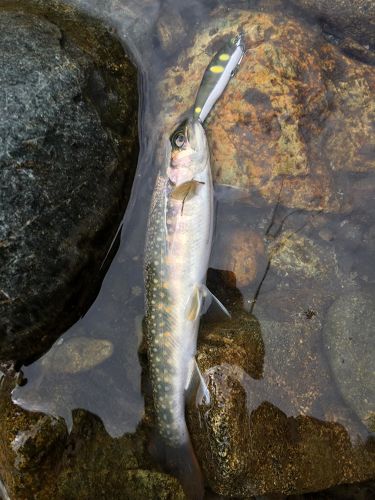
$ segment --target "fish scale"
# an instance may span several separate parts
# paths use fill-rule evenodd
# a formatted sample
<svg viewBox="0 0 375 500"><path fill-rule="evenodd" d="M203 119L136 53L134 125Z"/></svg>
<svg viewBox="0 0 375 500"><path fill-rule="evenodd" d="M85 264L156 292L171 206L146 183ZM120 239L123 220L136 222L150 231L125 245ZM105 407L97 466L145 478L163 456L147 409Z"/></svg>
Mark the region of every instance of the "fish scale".
<svg viewBox="0 0 375 500"><path fill-rule="evenodd" d="M212 194L206 199L200 197L184 202L184 207L181 212L182 202L171 200L168 177L158 176L149 221L145 268L146 300L147 305L146 320L148 347L150 359L150 367L157 421L160 434L170 446L176 446L188 440L184 411L185 388L190 362L194 357L196 345L197 322L186 321L186 305L193 290L194 278L198 279L197 272L193 270L197 262L202 261L202 245L207 248L205 261L209 255L212 222L208 221L206 232L198 230L202 217L201 209L206 205L207 217L211 216L211 204ZM209 186L202 188L209 190Z"/></svg>

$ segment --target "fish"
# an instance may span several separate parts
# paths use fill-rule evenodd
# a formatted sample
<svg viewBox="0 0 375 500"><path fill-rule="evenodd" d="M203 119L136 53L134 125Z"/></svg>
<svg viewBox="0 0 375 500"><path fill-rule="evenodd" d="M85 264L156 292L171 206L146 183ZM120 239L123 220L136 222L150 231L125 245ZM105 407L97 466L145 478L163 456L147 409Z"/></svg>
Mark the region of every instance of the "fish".
<svg viewBox="0 0 375 500"><path fill-rule="evenodd" d="M228 311L206 287L206 276L211 252L214 223L214 192L210 162L210 153L203 122L206 115L199 116L194 112L180 123L170 136L166 145L166 160L157 176L150 207L146 239L144 266L146 342L157 429L165 450L167 466L181 481L188 498L201 499L204 494L203 476L192 445L185 418L185 404L187 395L196 392L196 402L209 403L210 397L208 389L195 359L200 318L214 300L228 316ZM215 105L211 99L210 109Z"/></svg>
<svg viewBox="0 0 375 500"><path fill-rule="evenodd" d="M177 464L175 472L192 498L203 498L203 479L190 439L185 419L185 401L186 393L199 371L195 359L198 332L202 303L209 294L205 286L206 275L212 244L214 207L213 200L213 188L208 145L204 129L199 120L188 119L177 128L170 138L170 163L166 171L158 175L151 205L147 235L145 266L146 312L146 324L148 353L155 410L159 434Z"/></svg>

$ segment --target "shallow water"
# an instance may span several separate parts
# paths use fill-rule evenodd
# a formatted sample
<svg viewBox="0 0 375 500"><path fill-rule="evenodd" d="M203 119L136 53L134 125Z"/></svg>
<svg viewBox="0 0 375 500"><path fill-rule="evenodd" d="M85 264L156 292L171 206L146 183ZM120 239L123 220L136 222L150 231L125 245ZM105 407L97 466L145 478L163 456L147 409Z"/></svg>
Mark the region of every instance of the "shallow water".
<svg viewBox="0 0 375 500"><path fill-rule="evenodd" d="M210 268L238 273L236 286L240 292L230 304L253 314L259 322L264 351L260 373L255 378L238 366L235 370L245 392L249 416L266 400L289 417L309 416L324 422L338 421L344 426L353 441L360 435L365 441L370 430L364 425L374 406L374 400L364 407L357 400L337 387L345 373L332 366L326 340L333 323L328 324L328 311L335 301L346 294L364 294L375 298L375 276L373 263L375 247L375 197L367 194L375 191L374 177L370 170L362 171L355 172L340 171L338 184L330 187L337 198L357 196L352 210L327 210L318 207L311 210L290 204L281 179L265 201L258 202L258 198L245 199L235 190L218 187L215 239ZM13 391L13 401L24 408L64 417L70 429L72 424L71 412L79 407L99 416L111 437L135 432L145 415L144 386L139 350L142 342L142 321L144 312L143 253L148 210L156 175L162 164L165 141L171 132L169 124L179 122L181 108L189 109L192 103L183 101L173 114L171 103L165 108L158 86L167 68L175 66L182 50L187 47L195 34L203 32L212 20L211 8L220 4L229 12L234 3L190 0L167 2L129 2L129 12L120 7L106 11L83 0L71 2L111 23L132 52L140 71L140 156L130 201L108 260L112 259L96 299L82 318L68 330L42 358L23 368L24 384ZM52 357L76 338L84 338L91 347L92 365L69 367L69 353ZM344 363L356 363L362 352L356 352L352 361L350 339L344 338L329 346ZM246 257L246 245L251 235L260 240L259 248L249 261L250 270L230 260L236 251L244 254L236 260L243 261ZM167 44L164 37L171 24L182 31L177 43ZM269 9L270 2L237 2L242 6ZM141 13L148 21L140 28L128 12ZM228 298L234 292L226 277L219 287L219 294L228 287ZM97 340L109 342L112 348L108 357ZM327 120L319 139L331 128L338 125ZM247 280L241 274L252 273L251 265L257 265L252 280ZM374 149L366 149L367 160L375 161ZM242 235L235 251L232 243L236 234ZM371 378L366 373L354 392ZM366 351L375 348L369 335ZM177 101L180 90L177 83L173 91ZM182 85L192 85L186 73ZM356 192L364 193L366 204Z"/></svg>

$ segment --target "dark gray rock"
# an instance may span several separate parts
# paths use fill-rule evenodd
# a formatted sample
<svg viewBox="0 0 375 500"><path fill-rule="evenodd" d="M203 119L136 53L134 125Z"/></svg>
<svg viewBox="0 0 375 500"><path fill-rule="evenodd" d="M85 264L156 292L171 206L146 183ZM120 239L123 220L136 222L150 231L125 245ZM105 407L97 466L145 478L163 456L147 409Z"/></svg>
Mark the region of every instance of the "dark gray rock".
<svg viewBox="0 0 375 500"><path fill-rule="evenodd" d="M336 34L352 38L361 43L375 47L375 2L372 0L292 0L292 3L306 10L310 15L326 24L326 28Z"/></svg>
<svg viewBox="0 0 375 500"><path fill-rule="evenodd" d="M332 369L337 383L343 396L364 422L375 432L375 381L374 372L375 340L375 294L356 291L340 296L329 309L324 330L325 336L325 342Z"/></svg>
<svg viewBox="0 0 375 500"><path fill-rule="evenodd" d="M85 290L92 289L93 279L90 275L104 257L125 207L136 164L137 142L137 88L136 71L117 42L101 27L87 21L87 29L78 24L74 33L74 17L70 13L69 28L62 27L41 17L20 12L2 11L0 17L0 188L0 362L23 361L41 353L61 331L77 318L89 298Z"/></svg>

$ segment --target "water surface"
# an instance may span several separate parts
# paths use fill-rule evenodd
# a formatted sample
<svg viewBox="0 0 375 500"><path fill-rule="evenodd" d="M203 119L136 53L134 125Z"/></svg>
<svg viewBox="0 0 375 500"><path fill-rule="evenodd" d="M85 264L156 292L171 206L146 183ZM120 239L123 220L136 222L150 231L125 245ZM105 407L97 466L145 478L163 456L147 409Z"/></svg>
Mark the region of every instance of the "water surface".
<svg viewBox="0 0 375 500"><path fill-rule="evenodd" d="M218 186L215 239L210 268L237 274L235 283L226 281L229 296L234 286L240 291L238 305L259 321L264 349L261 375L239 374L246 394L249 415L266 401L290 417L307 416L326 422L339 421L352 439L367 438L371 402L363 406L351 393L366 387L369 366L362 366L357 387L343 389L337 379L339 359L350 365L361 355L349 339L333 340L336 317L330 308L342 297L348 296L350 310L354 313L359 296L375 297L374 251L375 219L374 175L368 170L364 171L359 167L356 172L343 170L338 174L340 182L330 188L337 199L353 197L358 192L351 208L327 209L293 206L283 183L283 176L266 200L254 195L247 199L230 189ZM200 1L144 2L129 3L129 12L137 12L131 23L127 11L120 8L99 13L108 22L112 23L125 44L129 47L140 70L140 155L131 198L108 259L112 259L98 295L86 314L63 335L52 348L52 353L75 339L85 338L90 346L99 346L92 365L72 369L61 358L50 360L50 353L22 369L26 383L14 391L13 398L22 407L64 417L71 428L71 411L79 407L99 416L112 437L135 432L144 415L145 407L139 351L142 341L142 321L144 313L143 256L148 210L156 175L164 159L165 142L171 131L170 124L180 118L179 112L165 111L159 85L168 67L174 67L195 34L202 33L213 23L211 9L217 3ZM177 102L191 82L180 65L180 75L174 88L170 88ZM341 125L326 119L317 142L332 128ZM100 341L107 341L112 347L110 355L100 354ZM363 154L374 163L375 151L364 146ZM211 148L215 147L209 120L207 126ZM251 255L246 250L256 240L260 243ZM238 2L261 9L260 2ZM144 15L145 21L141 28L136 16ZM247 258L250 262L244 271L240 263ZM189 109L192 103L180 102L181 108ZM263 99L253 91L248 99ZM181 36L174 37L173 29L181 31ZM374 348L369 337L367 350ZM245 277L253 272L252 266L256 268L251 279ZM232 6L225 5L229 16ZM82 0L81 7L87 8L88 4ZM322 30L313 23L314 30ZM169 35L174 43L167 43ZM144 38L139 35L144 28Z"/></svg>

